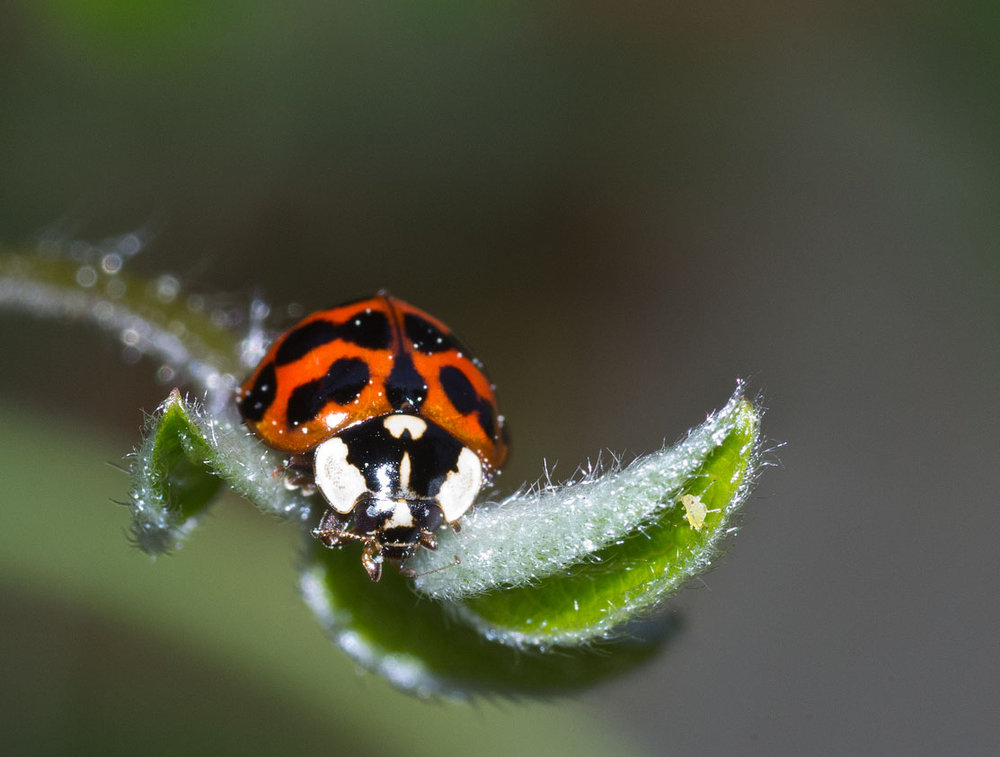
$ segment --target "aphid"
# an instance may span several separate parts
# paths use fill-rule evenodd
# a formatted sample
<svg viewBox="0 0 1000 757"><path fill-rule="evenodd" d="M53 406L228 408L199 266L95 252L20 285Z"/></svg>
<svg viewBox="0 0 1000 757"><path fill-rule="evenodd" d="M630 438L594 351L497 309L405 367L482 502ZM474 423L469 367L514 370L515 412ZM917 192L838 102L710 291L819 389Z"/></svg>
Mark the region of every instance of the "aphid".
<svg viewBox="0 0 1000 757"><path fill-rule="evenodd" d="M708 510L700 498L691 494L685 494L680 497L680 501L685 509L685 517L691 527L696 531L700 531L704 525Z"/></svg>

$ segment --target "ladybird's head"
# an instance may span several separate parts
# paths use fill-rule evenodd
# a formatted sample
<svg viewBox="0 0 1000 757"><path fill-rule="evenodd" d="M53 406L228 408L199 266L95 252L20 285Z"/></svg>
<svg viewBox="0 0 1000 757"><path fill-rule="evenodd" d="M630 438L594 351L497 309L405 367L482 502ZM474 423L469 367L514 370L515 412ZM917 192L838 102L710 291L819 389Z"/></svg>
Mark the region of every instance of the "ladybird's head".
<svg viewBox="0 0 1000 757"><path fill-rule="evenodd" d="M367 420L349 427L316 447L314 462L315 483L333 511L339 515L343 537L374 543L383 557L398 559L407 558L420 543L433 543L428 537L444 523L455 524L472 505L483 483L483 466L478 456L439 425L415 415L398 413Z"/></svg>

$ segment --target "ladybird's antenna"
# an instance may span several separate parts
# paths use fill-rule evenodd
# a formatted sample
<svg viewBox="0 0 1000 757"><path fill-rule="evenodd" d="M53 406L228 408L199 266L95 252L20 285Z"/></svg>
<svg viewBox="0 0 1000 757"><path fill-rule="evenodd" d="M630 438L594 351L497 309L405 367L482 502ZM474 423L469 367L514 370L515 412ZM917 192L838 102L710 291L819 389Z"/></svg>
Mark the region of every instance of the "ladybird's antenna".
<svg viewBox="0 0 1000 757"><path fill-rule="evenodd" d="M433 574L460 565L461 561L459 555L454 555L452 563L421 573L417 573L411 569L401 568L401 572L405 575L411 578L417 578Z"/></svg>

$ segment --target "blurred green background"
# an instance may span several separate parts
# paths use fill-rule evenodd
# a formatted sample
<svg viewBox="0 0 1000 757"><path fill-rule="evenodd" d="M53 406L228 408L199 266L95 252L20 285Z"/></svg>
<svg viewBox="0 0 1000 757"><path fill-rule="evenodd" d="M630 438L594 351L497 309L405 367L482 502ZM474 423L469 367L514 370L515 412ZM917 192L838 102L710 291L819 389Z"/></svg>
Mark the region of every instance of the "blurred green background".
<svg viewBox="0 0 1000 757"><path fill-rule="evenodd" d="M0 5L0 242L22 247L51 232L94 240L144 226L155 233L134 271L179 273L189 287L318 308L386 287L453 325L489 366L512 431L515 453L501 484L511 489L555 462L557 478L604 449L636 453L673 439L727 399L737 376L747 376L770 408L764 431L786 444L747 508L743 530L718 569L671 604L684 615L684 631L655 662L626 677L556 702L459 706L411 701L361 673L327 642L295 594L295 533L228 499L177 555L151 563L125 540L127 479L108 465L138 441L142 418L170 389L152 381L152 364L123 365L120 347L88 331L7 314L0 323L0 496L0 661L0 748L5 753L106 753L591 754L992 754L1000 750L996 487L1000 311L998 246L1000 17L993 3L668 3L218 2L14 0Z"/></svg>

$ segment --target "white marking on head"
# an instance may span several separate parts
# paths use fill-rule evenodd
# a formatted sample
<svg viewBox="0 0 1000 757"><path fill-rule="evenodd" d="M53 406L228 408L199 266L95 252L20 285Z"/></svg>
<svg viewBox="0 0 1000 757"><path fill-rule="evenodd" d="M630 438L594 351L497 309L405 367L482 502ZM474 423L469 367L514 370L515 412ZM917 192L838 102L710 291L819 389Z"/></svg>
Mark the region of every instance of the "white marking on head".
<svg viewBox="0 0 1000 757"><path fill-rule="evenodd" d="M451 471L443 483L437 496L437 500L448 523L455 523L471 506L483 483L482 466L479 457L467 447L462 449L458 459L457 471Z"/></svg>
<svg viewBox="0 0 1000 757"><path fill-rule="evenodd" d="M383 465L375 467L374 472L376 478L378 482L377 491L380 492L385 492L391 490L392 476L392 466L390 462Z"/></svg>
<svg viewBox="0 0 1000 757"><path fill-rule="evenodd" d="M383 525L383 529L402 527L408 527L413 528L414 522L411 511L408 504L404 501L396 502L391 516Z"/></svg>
<svg viewBox="0 0 1000 757"><path fill-rule="evenodd" d="M399 486L401 490L408 491L410 487L410 482L411 468L412 466L408 452L404 452L399 468Z"/></svg>
<svg viewBox="0 0 1000 757"><path fill-rule="evenodd" d="M347 461L348 447L340 438L334 437L322 443L316 448L314 467L316 485L333 509L339 513L346 514L352 510L358 497L368 490L364 477L359 469Z"/></svg>
<svg viewBox="0 0 1000 757"><path fill-rule="evenodd" d="M404 431L409 431L412 439L416 440L421 438L427 428L427 422L418 417L409 415L397 415L388 415L383 422L384 426L394 438L400 438Z"/></svg>

